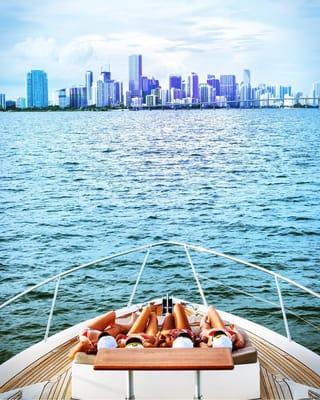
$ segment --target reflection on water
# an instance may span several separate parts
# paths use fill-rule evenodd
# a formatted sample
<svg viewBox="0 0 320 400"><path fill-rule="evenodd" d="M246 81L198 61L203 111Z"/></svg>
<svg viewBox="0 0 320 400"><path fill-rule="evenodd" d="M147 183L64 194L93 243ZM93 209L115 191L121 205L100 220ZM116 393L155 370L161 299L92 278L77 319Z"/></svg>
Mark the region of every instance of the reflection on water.
<svg viewBox="0 0 320 400"><path fill-rule="evenodd" d="M319 168L319 110L197 110L193 111L34 113L4 113L0 114L1 180L0 269L1 273L0 297L2 301L45 278L72 266L150 242L169 239L198 244L241 257L292 278L316 291L320 291L318 272L320 243ZM143 259L142 254L119 263L79 273L61 284L54 322L55 330L95 314L96 310L123 305L129 298L133 280ZM269 305L270 316L266 317L263 303L232 291L229 287L249 291L272 302L278 303L274 282L231 264L194 255L209 301L228 311L232 311L284 332L280 310ZM136 299L162 295L168 292L200 302L191 274L184 271L187 261L183 255L169 249L166 254L158 249L152 256ZM5 322L1 325L2 335L9 326L24 333L20 342L5 352L3 358L23 347L29 338L44 332L54 286L47 288L4 310L1 315ZM283 285L286 307L319 326L319 302ZM295 340L310 340L299 331ZM292 326L301 326L292 315L289 321Z"/></svg>

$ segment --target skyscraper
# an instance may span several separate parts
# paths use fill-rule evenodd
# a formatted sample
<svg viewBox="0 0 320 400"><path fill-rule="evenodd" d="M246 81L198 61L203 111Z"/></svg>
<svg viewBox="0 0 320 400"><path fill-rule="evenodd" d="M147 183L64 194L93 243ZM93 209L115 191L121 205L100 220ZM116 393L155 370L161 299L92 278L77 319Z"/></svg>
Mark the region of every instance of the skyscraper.
<svg viewBox="0 0 320 400"><path fill-rule="evenodd" d="M227 100L228 102L232 102L236 101L236 79L235 75L221 75L220 78L220 96L224 96Z"/></svg>
<svg viewBox="0 0 320 400"><path fill-rule="evenodd" d="M0 109L4 109L3 110L7 107L6 106L5 94L1 94L0 92Z"/></svg>
<svg viewBox="0 0 320 400"><path fill-rule="evenodd" d="M87 101L88 105L92 105L92 94L93 76L93 72L91 71L86 71L85 80L85 84L87 92Z"/></svg>
<svg viewBox="0 0 320 400"><path fill-rule="evenodd" d="M215 88L215 95L220 96L220 83L219 79L217 79L216 80L215 75L209 74L207 76L207 82L214 90Z"/></svg>
<svg viewBox="0 0 320 400"><path fill-rule="evenodd" d="M313 83L312 92L312 105L315 106L319 106L320 108L320 82L315 82Z"/></svg>
<svg viewBox="0 0 320 400"><path fill-rule="evenodd" d="M19 97L18 99L17 97L16 106L18 109L22 109L26 108L26 99L23 97Z"/></svg>
<svg viewBox="0 0 320 400"><path fill-rule="evenodd" d="M141 97L142 95L141 79L142 75L142 55L130 55L129 58L129 90L131 94L132 97Z"/></svg>
<svg viewBox="0 0 320 400"><path fill-rule="evenodd" d="M180 75L170 75L169 78L169 90L171 90L173 88L177 89L181 89L182 83L182 79Z"/></svg>
<svg viewBox="0 0 320 400"><path fill-rule="evenodd" d="M123 98L123 86L122 82L116 81L114 83L114 89L113 104L122 104L124 103Z"/></svg>
<svg viewBox="0 0 320 400"><path fill-rule="evenodd" d="M67 94L67 89L63 88L56 91L57 101L57 105L61 108L65 108L69 106L69 98Z"/></svg>
<svg viewBox="0 0 320 400"><path fill-rule="evenodd" d="M250 75L250 71L246 69L244 70L243 71L243 81L240 88L240 107L242 107L246 108L251 106L251 88Z"/></svg>
<svg viewBox="0 0 320 400"><path fill-rule="evenodd" d="M104 82L107 82L111 80L111 72L109 71L101 71L100 75L100 79Z"/></svg>
<svg viewBox="0 0 320 400"><path fill-rule="evenodd" d="M193 72L190 73L192 74L188 76L188 81L189 97L191 97L193 103L197 103L199 99L199 79L197 74Z"/></svg>
<svg viewBox="0 0 320 400"><path fill-rule="evenodd" d="M70 108L79 109L77 108L82 108L87 106L87 92L86 87L82 86L77 86L70 88Z"/></svg>
<svg viewBox="0 0 320 400"><path fill-rule="evenodd" d="M36 107L39 108L48 107L48 82L47 75L44 71L40 70L32 70L27 73L26 79L27 103L28 107L32 108Z"/></svg>

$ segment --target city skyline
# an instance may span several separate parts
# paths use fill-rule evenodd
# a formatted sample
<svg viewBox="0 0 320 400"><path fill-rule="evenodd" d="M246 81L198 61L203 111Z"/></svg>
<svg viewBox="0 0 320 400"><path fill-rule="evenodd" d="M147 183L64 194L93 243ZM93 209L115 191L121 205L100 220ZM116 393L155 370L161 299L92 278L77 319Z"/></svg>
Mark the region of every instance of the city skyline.
<svg viewBox="0 0 320 400"><path fill-rule="evenodd" d="M209 73L205 82L199 82L199 77L196 72L192 72L186 77L176 74L170 74L167 80L168 86L164 85L157 78L143 75L143 57L140 53L128 56L128 69L129 83L128 90L123 91L123 83L112 78L111 68L102 70L95 81L93 71L87 70L84 76L84 84L74 85L64 88L56 89L53 93L52 101L48 101L48 80L47 73L42 70L32 70L26 73L26 88L27 98L19 97L16 101L5 98L5 94L0 93L0 109L22 109L27 108L44 109L52 105L62 109L83 109L92 108L101 109L105 107L129 107L134 108L167 106L171 107L180 106L184 107L201 105L201 107L233 107L237 108L268 107L319 106L320 92L320 82L314 82L313 91L310 97L300 91L295 91L291 86L259 84L258 86L251 85L251 73L249 69L244 69L242 75L242 81L239 82L234 74L216 76Z"/></svg>
<svg viewBox="0 0 320 400"><path fill-rule="evenodd" d="M37 1L23 2L14 0L0 5L2 36L0 47L1 64L0 69L0 93L7 93L7 98L16 98L24 94L22 86L26 71L32 69L45 70L50 78L50 89L58 89L83 82L83 71L90 70L97 71L111 63L115 80L123 80L124 88L128 88L127 65L127 54L144 54L144 75L154 76L163 83L171 72L186 76L191 71L197 71L203 83L207 73L218 75L234 74L239 78L246 67L253 71L252 81L256 86L260 83L292 85L298 90L309 93L312 83L319 80L320 46L318 38L320 34L320 2L316 0L285 0L281 2L272 1L256 4L247 0L240 3L230 0L223 5L216 1L203 0L192 3L185 0L154 2L143 0L132 2L121 0L113 7L99 0L93 0L89 5L84 1L69 0L67 4L61 0L44 4Z"/></svg>
<svg viewBox="0 0 320 400"><path fill-rule="evenodd" d="M8 96L4 91L0 93L6 96L7 102L12 100L18 102L22 99L28 103L33 107L33 102L27 101L30 94L30 77L36 73L45 73L46 87L47 92L45 96L48 100L43 104L55 104L56 97L60 95L59 92L65 92L64 97L68 91L73 91L76 97L80 97L78 92L89 86L90 88L88 95L89 104L93 99L93 90L97 90L97 86L101 81L107 84L107 82L118 85L117 90L121 90L124 97L126 92L129 91L132 97L136 96L141 97L144 91L145 84L149 87L151 81L156 83L154 89L158 88L167 90L170 98L170 88L178 89L185 85L187 91L184 97L199 98L199 94L200 86L207 84L214 88L217 95L219 95L221 91L228 101L236 101L236 85L238 86L239 92L239 99L249 98L251 89L263 86L279 90L278 96L283 98L283 94L299 93L306 97L312 97L315 85L319 87L319 80L310 83L310 89L307 93L303 93L299 88L295 88L290 84L284 85L273 82L260 82L258 86L252 83L250 70L246 68L242 70L240 78L233 74L224 74L218 75L207 73L202 80L197 72L189 72L184 76L178 73L171 73L165 78L165 82L161 82L153 75L149 77L143 74L142 65L142 55L133 54L128 56L128 87L123 87L123 81L111 79L111 69L110 65L106 68L101 68L100 72L96 74L91 70L83 71L82 76L82 81L77 84L70 84L63 88L50 88L49 82L46 71L32 69L25 74L25 86L16 98ZM103 96L110 97L110 93L111 88L107 88L105 94L100 93L101 99L95 98L97 104L104 103ZM76 108L85 107L87 104L76 103ZM290 87L290 93L285 90ZM233 93L228 93L230 89ZM122 102L126 102L125 97ZM285 92L281 93L284 88ZM118 98L121 97L119 92ZM242 88L238 85L242 84Z"/></svg>

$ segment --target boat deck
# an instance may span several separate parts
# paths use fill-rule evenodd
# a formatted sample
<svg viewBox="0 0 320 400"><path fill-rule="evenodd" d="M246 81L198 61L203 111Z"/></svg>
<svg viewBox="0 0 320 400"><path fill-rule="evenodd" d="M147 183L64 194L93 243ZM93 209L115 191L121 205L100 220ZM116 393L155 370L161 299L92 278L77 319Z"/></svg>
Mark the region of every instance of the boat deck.
<svg viewBox="0 0 320 400"><path fill-rule="evenodd" d="M305 365L285 352L255 335L249 334L250 338L257 349L260 366L261 399L291 399L290 389L286 385L282 383L281 378L287 378L299 383L315 387L320 387L320 376L316 374ZM48 381L43 387L39 398L52 400L57 399L71 399L71 364L68 358L68 352L75 342L76 338L58 347L53 351L43 356L23 370L0 388L0 392L8 391L41 382ZM10 396L10 400L18 400L21 394L18 390Z"/></svg>

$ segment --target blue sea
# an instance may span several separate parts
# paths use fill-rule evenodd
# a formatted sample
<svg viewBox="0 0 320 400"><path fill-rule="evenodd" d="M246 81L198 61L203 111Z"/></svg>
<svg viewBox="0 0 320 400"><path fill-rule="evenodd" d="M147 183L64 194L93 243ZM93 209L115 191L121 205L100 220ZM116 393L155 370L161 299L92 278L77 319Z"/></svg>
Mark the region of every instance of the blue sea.
<svg viewBox="0 0 320 400"><path fill-rule="evenodd" d="M0 249L0 298L1 302L53 275L86 262L149 243L165 240L174 240L203 246L241 258L294 280L316 292L320 292L319 272L320 256L320 111L307 109L224 110L196 110L81 112L0 113L1 200ZM285 334L275 281L272 277L229 261L190 252L208 302L223 310L245 317ZM141 253L83 270L61 280L50 334L108 309L119 308L127 303L145 253ZM55 287L52 282L0 311L1 325L1 362L43 337ZM197 302L201 302L184 249L168 246L152 250L134 301L141 301L170 294ZM286 283L280 282L284 302L293 339L320 353L320 300Z"/></svg>

